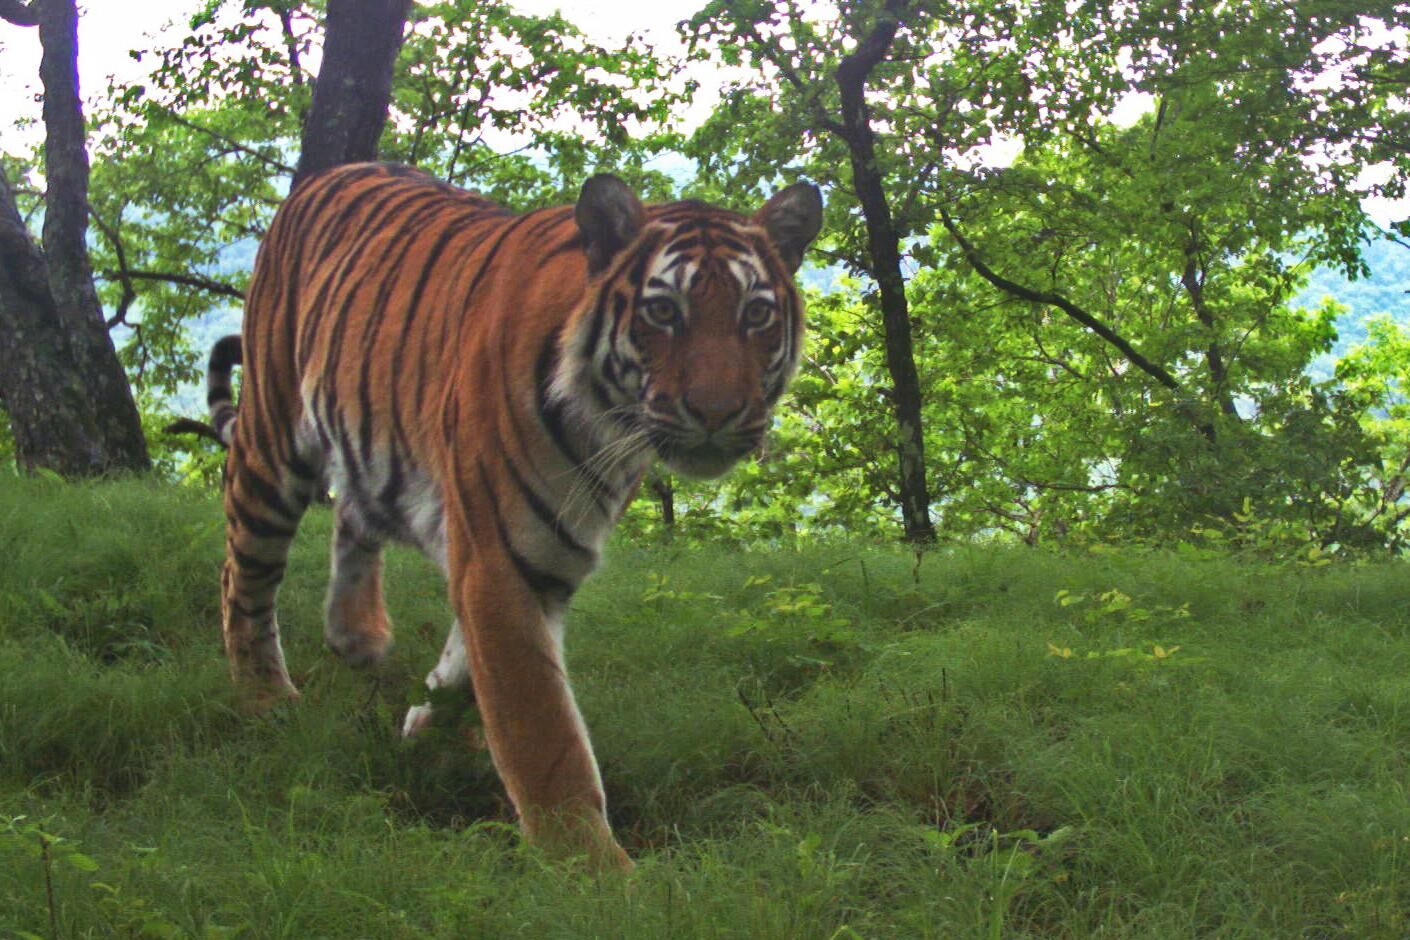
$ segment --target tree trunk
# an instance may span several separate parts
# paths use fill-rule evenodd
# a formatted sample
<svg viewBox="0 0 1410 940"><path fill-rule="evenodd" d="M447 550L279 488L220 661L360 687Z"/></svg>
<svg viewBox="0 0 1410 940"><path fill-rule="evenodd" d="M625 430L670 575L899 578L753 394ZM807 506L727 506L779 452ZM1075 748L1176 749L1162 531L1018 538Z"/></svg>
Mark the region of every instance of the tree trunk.
<svg viewBox="0 0 1410 940"><path fill-rule="evenodd" d="M40 73L44 88L45 151L47 187L42 253L20 217L9 181L0 174L0 389L13 429L19 463L27 469L45 467L65 475L91 475L121 470L146 470L150 465L137 409L98 302L86 246L88 167L85 134L77 76L77 13L74 0L47 0L36 10L42 50Z"/></svg>
<svg viewBox="0 0 1410 940"><path fill-rule="evenodd" d="M668 538L674 534L676 520L674 502L674 489L670 479L657 473L653 473L649 480L649 486L660 504L662 525Z"/></svg>
<svg viewBox="0 0 1410 940"><path fill-rule="evenodd" d="M325 24L324 54L303 131L299 163L294 178L294 186L310 175L341 164L376 159L378 142L388 111L395 60L402 41L410 0L329 0Z"/></svg>
<svg viewBox="0 0 1410 940"><path fill-rule="evenodd" d="M876 281L882 310L887 367L892 379L892 403L898 427L899 490L905 537L910 542L933 542L937 536L930 517L923 430L921 388L915 364L909 314L897 235L875 154L875 136L865 98L866 79L888 50L899 24L898 16L906 4L891 0L872 31L839 66L836 77L841 96L844 141L848 147L854 185L866 225L871 272Z"/></svg>
<svg viewBox="0 0 1410 940"><path fill-rule="evenodd" d="M1198 249L1193 243L1186 249L1187 261L1181 277L1181 282L1190 298L1193 310L1208 337L1205 352L1206 365L1209 373L1211 392L1225 417L1237 421L1239 418L1235 402L1229 392L1227 370L1222 349L1217 339L1218 331L1214 316L1205 302L1203 291L1204 277L1198 262Z"/></svg>
<svg viewBox="0 0 1410 940"><path fill-rule="evenodd" d="M81 372L74 367L73 353L62 329L48 281L48 267L42 254L30 238L18 212L7 180L0 174L0 393L11 423L18 463L26 470L46 468L67 476L101 474L106 464L102 441L93 419L90 396Z"/></svg>

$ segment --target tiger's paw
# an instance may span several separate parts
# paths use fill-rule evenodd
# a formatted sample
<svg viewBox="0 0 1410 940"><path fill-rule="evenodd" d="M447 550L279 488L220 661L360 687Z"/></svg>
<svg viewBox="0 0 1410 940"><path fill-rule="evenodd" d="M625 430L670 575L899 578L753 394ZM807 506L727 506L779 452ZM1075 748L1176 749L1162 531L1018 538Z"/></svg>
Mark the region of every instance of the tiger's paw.
<svg viewBox="0 0 1410 940"><path fill-rule="evenodd" d="M301 699L301 695L291 683L239 682L238 699L240 710L250 716L263 716L269 714L281 705L298 703Z"/></svg>
<svg viewBox="0 0 1410 940"><path fill-rule="evenodd" d="M430 724L433 716L432 706L428 704L412 706L408 711L402 727L402 735L406 738L414 738Z"/></svg>
<svg viewBox="0 0 1410 940"><path fill-rule="evenodd" d="M433 705L428 703L413 706L409 708L403 723L402 730L403 737L409 739L416 737L432 724L435 714ZM486 750L487 746L482 730L478 727L468 725L460 727L466 745L473 751Z"/></svg>
<svg viewBox="0 0 1410 940"><path fill-rule="evenodd" d="M353 626L335 618L330 617L325 628L325 643L345 664L361 669L374 667L384 661L392 646L393 639L390 626L384 619L370 627Z"/></svg>

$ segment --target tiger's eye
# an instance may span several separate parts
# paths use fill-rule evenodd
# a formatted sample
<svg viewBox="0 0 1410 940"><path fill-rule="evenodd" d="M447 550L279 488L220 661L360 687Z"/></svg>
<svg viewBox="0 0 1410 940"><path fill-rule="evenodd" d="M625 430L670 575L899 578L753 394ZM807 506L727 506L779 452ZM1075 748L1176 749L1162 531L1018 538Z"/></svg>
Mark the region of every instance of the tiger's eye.
<svg viewBox="0 0 1410 940"><path fill-rule="evenodd" d="M671 329L677 326L681 319L680 310L674 301L665 297L657 297L646 300L640 309L643 317L652 325L662 329Z"/></svg>
<svg viewBox="0 0 1410 940"><path fill-rule="evenodd" d="M759 329L763 328L771 323L777 308L772 302L761 299L756 299L747 304L741 317L741 325L746 329Z"/></svg>

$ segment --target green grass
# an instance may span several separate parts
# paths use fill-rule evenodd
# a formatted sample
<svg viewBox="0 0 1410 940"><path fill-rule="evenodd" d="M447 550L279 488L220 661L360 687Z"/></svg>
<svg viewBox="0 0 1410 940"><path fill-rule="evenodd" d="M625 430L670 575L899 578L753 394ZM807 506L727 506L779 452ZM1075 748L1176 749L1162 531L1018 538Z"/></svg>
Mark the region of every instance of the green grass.
<svg viewBox="0 0 1410 940"><path fill-rule="evenodd" d="M343 668L320 645L328 513L309 514L280 600L286 647L305 701L257 720L236 711L220 648L216 589L222 534L215 500L149 483L69 486L8 478L0 482L0 936L73 937L594 937L881 938L904 937L1402 937L1410 933L1410 571L1398 562L1302 568L1199 553L1118 551L1069 557L1015 548L969 547L915 557L898 549L857 544L749 552L698 546L614 547L607 564L574 601L568 629L571 671L603 768L615 827L640 867L629 882L547 862L521 846L487 755L466 751L456 726L404 743L396 727L436 657L449 620L438 575L411 553L392 552L386 574L398 646L378 679Z"/></svg>

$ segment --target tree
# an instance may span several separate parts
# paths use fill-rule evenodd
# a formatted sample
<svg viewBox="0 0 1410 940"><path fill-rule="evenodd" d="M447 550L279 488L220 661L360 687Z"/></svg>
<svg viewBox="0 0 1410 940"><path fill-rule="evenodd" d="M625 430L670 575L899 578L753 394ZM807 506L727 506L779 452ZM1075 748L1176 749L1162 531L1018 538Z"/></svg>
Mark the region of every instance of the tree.
<svg viewBox="0 0 1410 940"><path fill-rule="evenodd" d="M708 169L730 163L727 155L707 152L726 145L787 160L799 155L761 144L760 138L783 132L777 139L806 149L822 148L809 133L829 134L840 147L852 174L847 184L863 219L865 249L847 258L874 280L882 321L890 386L886 393L894 414L898 483L895 489L907 541L934 542L921 415L922 398L916 372L900 245L907 226L895 220L883 165L878 158L876 133L867 94L873 74L888 58L904 21L924 20L927 13L911 0L887 0L883 3L844 5L841 21L830 29L816 27L796 2L777 7L712 2L690 24L697 53L708 44L746 47L754 63L777 73L784 81L774 93L759 87L736 87L727 98L728 108L698 134L692 148ZM726 126L748 107L752 127ZM846 209L832 212L834 218L845 217ZM807 130L796 126L799 119L807 123Z"/></svg>
<svg viewBox="0 0 1410 940"><path fill-rule="evenodd" d="M1397 88L1386 78L1399 53L1382 38L1404 24L1405 10L1386 5L1310 9L1264 2L1216 8L1174 2L1133 8L1107 25L1111 41L1129 52L1122 80L1153 97L1154 110L1128 129L1095 121L1058 123L1010 167L982 172L951 172L937 179L930 195L944 224L934 240L936 267L963 261L978 275L971 305L1004 310L1000 335L991 331L997 315L978 320L970 335L1010 355L998 374L1001 393L1021 398L1033 416L1006 445L996 427L980 428L985 461L1051 508L1084 490L1101 490L1107 529L1152 531L1247 516L1296 521L1328 542L1357 538L1357 510L1379 458L1370 439L1356 429L1353 400L1335 387L1314 385L1304 374L1312 357L1331 348L1333 310L1296 310L1290 302L1314 264L1332 264L1356 275L1366 226L1359 170L1386 150L1383 119L1403 128L1405 118L1386 112ZM1060 448L1089 462L1050 476L1039 465L1044 452ZM1021 377L1033 362L1053 389ZM931 310L952 309L953 284ZM1403 165L1385 186L1392 191L1407 170ZM1100 433L1086 437L1068 433L1077 426ZM945 277L927 273L932 290ZM1063 387L1075 393L1059 405Z"/></svg>
<svg viewBox="0 0 1410 940"><path fill-rule="evenodd" d="M873 338L884 354L881 374L863 376L863 385L885 398L893 414L890 441L882 446L897 454L895 484L886 488L895 500L908 540L933 538L934 491L924 423L925 390L914 345L928 325L910 306L906 283L937 214L926 194L949 166L1001 134L1039 138L1051 121L1077 120L1110 103L1118 68L1099 22L1069 16L1065 4L1048 0L989 0L952 6L928 0L847 0L832 18L797 0L764 5L720 2L707 5L687 26L696 53L751 67L751 73L725 89L724 103L691 142L690 152L702 164L705 181L734 193L780 172L806 174L829 187L828 241L819 253L863 277L863 298L879 313Z"/></svg>
<svg viewBox="0 0 1410 940"><path fill-rule="evenodd" d="M79 476L148 468L149 460L135 402L109 336L97 295L87 250L89 166L77 74L77 12L73 0L45 0L24 5L8 0L0 8L0 17L18 26L38 26L43 52L40 71L44 88L45 158L46 185L42 245L36 245L18 208L14 186L0 167L0 395L10 419L20 466Z"/></svg>
<svg viewBox="0 0 1410 940"><path fill-rule="evenodd" d="M323 58L308 114L304 118L299 161L293 180L293 186L315 172L345 163L376 159L378 142L387 118L394 67L411 0L330 0L326 16Z"/></svg>

